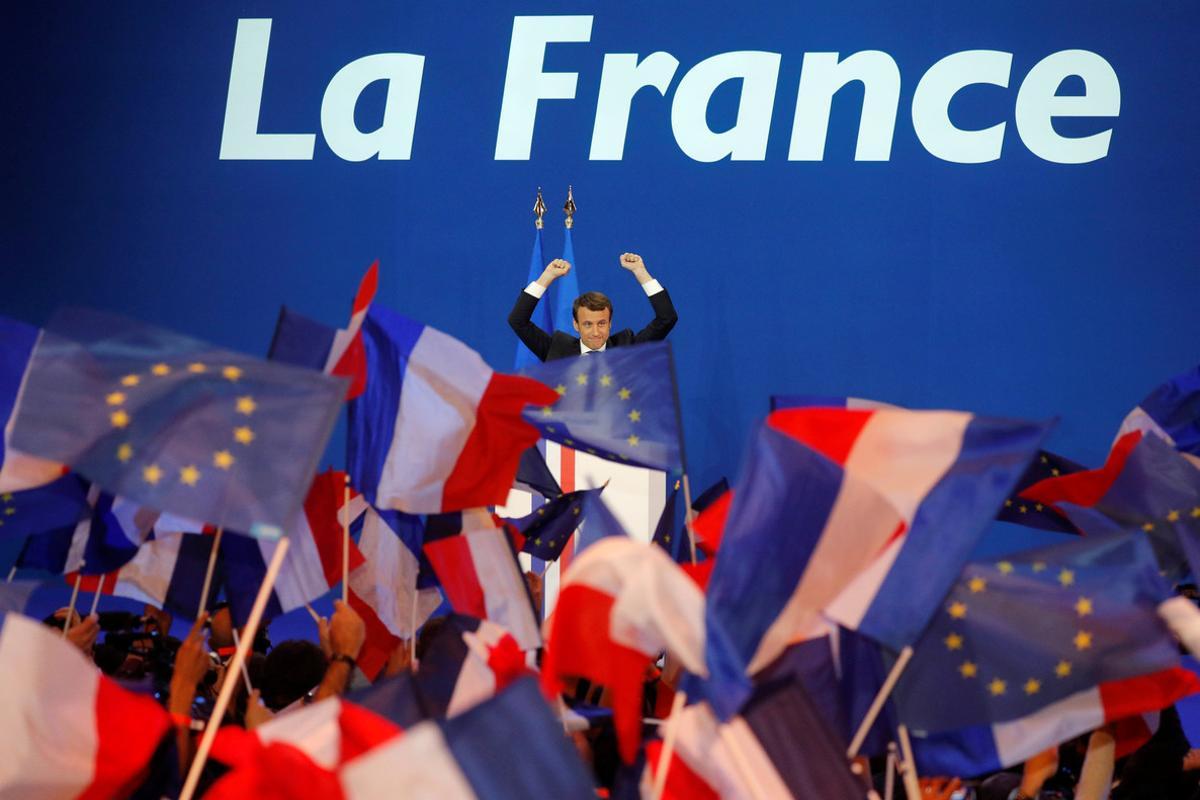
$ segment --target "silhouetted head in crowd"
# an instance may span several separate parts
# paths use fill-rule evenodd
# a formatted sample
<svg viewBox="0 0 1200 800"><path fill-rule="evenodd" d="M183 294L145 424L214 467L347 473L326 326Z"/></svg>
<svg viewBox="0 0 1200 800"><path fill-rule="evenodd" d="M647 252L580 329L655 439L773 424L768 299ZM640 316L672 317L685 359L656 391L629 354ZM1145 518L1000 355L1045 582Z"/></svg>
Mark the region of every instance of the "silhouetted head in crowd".
<svg viewBox="0 0 1200 800"><path fill-rule="evenodd" d="M290 705L304 696L320 684L327 667L327 661L319 646L311 642L303 640L288 640L277 645L269 652L263 664L261 680L262 698L265 705L273 711L277 711Z"/></svg>

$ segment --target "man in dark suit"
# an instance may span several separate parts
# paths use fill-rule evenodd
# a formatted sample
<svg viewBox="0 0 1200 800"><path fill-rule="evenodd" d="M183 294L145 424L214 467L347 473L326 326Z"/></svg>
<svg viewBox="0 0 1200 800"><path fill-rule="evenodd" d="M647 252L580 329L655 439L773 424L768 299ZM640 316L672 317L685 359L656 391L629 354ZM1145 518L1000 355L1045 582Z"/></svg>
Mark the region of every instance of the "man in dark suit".
<svg viewBox="0 0 1200 800"><path fill-rule="evenodd" d="M574 337L559 331L548 333L532 322L532 315L537 303L554 280L568 273L572 265L561 259L556 259L548 265L541 276L521 292L508 318L509 324L524 344L542 361L554 360L617 347L665 339L677 321L677 315L667 292L647 271L641 257L635 254L625 253L619 259L620 266L633 274L649 298L656 317L637 334L627 328L610 335L613 310L609 298L598 292L586 292L573 302L573 326L580 337Z"/></svg>

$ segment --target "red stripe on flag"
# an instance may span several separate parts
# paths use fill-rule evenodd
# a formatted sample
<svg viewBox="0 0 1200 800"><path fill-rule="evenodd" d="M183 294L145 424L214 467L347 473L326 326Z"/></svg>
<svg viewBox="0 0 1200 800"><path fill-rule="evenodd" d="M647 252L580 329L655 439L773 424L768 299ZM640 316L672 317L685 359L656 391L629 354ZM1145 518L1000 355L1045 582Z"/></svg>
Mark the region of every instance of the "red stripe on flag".
<svg viewBox="0 0 1200 800"><path fill-rule="evenodd" d="M328 586L334 586L342 580L342 548L344 533L339 514L345 494L346 472L328 470L315 476L304 503L304 512L321 562L322 570ZM355 544L351 542L349 568L351 572L366 561Z"/></svg>
<svg viewBox="0 0 1200 800"><path fill-rule="evenodd" d="M366 631L364 643L357 660L357 665L366 677L374 681L386 665L392 653L402 640L394 635L384 624L374 609L354 591L350 590L348 594L348 603L359 615L363 619Z"/></svg>
<svg viewBox="0 0 1200 800"><path fill-rule="evenodd" d="M549 406L558 400L558 393L538 382L526 377L494 373L485 389L476 412L475 423L454 466L443 487L442 510L449 511L492 505L503 505L514 482L522 453L537 442L540 437L538 430L522 419L521 413L525 405Z"/></svg>
<svg viewBox="0 0 1200 800"><path fill-rule="evenodd" d="M398 726L366 708L341 700L338 722L340 733L339 757L338 764L341 765L401 734L403 730Z"/></svg>
<svg viewBox="0 0 1200 800"><path fill-rule="evenodd" d="M800 408L772 412L766 420L770 427L795 439L840 465L844 465L863 428L874 414L875 410L853 410L838 408Z"/></svg>
<svg viewBox="0 0 1200 800"><path fill-rule="evenodd" d="M424 549L448 599L455 612L482 619L487 619L484 591L480 583L467 537L460 534L426 543Z"/></svg>
<svg viewBox="0 0 1200 800"><path fill-rule="evenodd" d="M106 678L100 677L98 681L95 710L98 744L94 765L95 770L91 784L78 796L80 800L99 800L106 798L127 796L144 780L149 771L151 758L170 726L168 714L150 697L133 694Z"/></svg>
<svg viewBox="0 0 1200 800"><path fill-rule="evenodd" d="M576 450L560 445L560 455L559 484L564 494L575 491L576 465ZM573 558L577 541L577 534L573 532L558 558L560 579L565 573Z"/></svg>
<svg viewBox="0 0 1200 800"><path fill-rule="evenodd" d="M562 691L562 677L575 676L586 678L610 689L613 697L612 705L620 755L626 763L632 763L636 757L641 734L641 711L643 679L652 660L651 656L612 640L610 635L612 611L615 601L612 596L586 585L569 584L560 591L553 616L543 662L542 683L544 691L552 697Z"/></svg>
<svg viewBox="0 0 1200 800"><path fill-rule="evenodd" d="M676 753L672 757L662 797L666 800L719 800L720 796L714 789L688 766ZM660 766L663 744L662 740L653 740L646 744L646 761L652 775L657 775Z"/></svg>
<svg viewBox="0 0 1200 800"><path fill-rule="evenodd" d="M697 537L697 547L709 555L715 554L720 547L728 515L733 498L733 490L727 490L694 518L692 524L693 530Z"/></svg>
<svg viewBox="0 0 1200 800"><path fill-rule="evenodd" d="M1200 692L1200 679L1188 669L1177 667L1119 681L1101 683L1099 689L1106 723L1145 712L1157 710L1167 707L1184 697Z"/></svg>
<svg viewBox="0 0 1200 800"><path fill-rule="evenodd" d="M101 593L105 595L113 595L115 587L119 577L119 570L101 575L84 575L79 578L80 582L79 588L81 592L95 593L103 580L103 589ZM78 571L63 574L66 584L73 587L76 579L79 575Z"/></svg>
<svg viewBox="0 0 1200 800"><path fill-rule="evenodd" d="M1058 477L1053 477L1037 482L1020 493L1021 497L1048 505L1067 502L1086 507L1096 506L1122 472L1126 461L1141 440L1142 432L1134 431L1123 435L1113 446L1103 467Z"/></svg>

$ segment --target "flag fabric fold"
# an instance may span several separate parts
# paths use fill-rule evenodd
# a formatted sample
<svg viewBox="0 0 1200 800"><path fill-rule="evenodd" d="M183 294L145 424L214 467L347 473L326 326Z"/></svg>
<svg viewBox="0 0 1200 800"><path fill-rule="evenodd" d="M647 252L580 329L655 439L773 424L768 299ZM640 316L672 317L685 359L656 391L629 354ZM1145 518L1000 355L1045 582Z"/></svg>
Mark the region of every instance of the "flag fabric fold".
<svg viewBox="0 0 1200 800"><path fill-rule="evenodd" d="M66 468L63 464L36 457L18 450L11 444L12 426L20 399L31 354L39 337L39 331L34 327L0 316L0 420L4 420L3 437L0 441L0 492L14 492L44 485L59 477Z"/></svg>

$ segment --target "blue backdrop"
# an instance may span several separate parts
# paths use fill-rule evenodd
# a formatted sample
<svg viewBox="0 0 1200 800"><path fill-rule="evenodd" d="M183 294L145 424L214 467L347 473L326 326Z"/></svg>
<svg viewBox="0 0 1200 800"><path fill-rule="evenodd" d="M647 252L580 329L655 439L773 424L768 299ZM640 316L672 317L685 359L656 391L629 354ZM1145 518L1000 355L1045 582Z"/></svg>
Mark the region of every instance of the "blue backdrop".
<svg viewBox="0 0 1200 800"><path fill-rule="evenodd" d="M1191 228L1197 214L1196 106L1190 95L1200 72L1190 35L1200 16L1194 3L1103 4L1061 1L990 4L825 2L735 8L719 3L221 3L27 4L11 11L3 34L6 99L2 313L38 324L63 302L116 310L256 354L265 352L280 302L330 323L344 323L358 275L377 257L382 263L380 301L460 337L498 368L511 368L514 342L504 317L526 279L535 188L546 188L546 259L561 253L561 205L571 182L579 208L574 236L581 285L613 296L618 327L643 325L651 313L637 286L616 264L619 252L636 251L673 295L681 317L674 334L691 466L697 485L737 471L743 439L772 393L852 394L901 404L1063 420L1050 446L1087 464L1100 460L1121 417L1154 383L1197 362L1191 299L1200 295ZM681 148L671 123L677 88L698 62L736 50L780 55L766 150L751 160L696 161ZM424 55L409 159L349 161L334 152L322 127L322 99L334 74L354 60L382 52ZM1119 81L1119 114L1053 122L1063 137L1112 131L1105 157L1082 164L1053 163L1032 153L1016 124L1016 99L1025 77L1042 58L1070 49L1094 52ZM834 96L822 160L788 160L804 53L880 51L895 61L901 84L888 160L855 161L864 90L854 82ZM495 158L516 15L590 16L587 41L547 45L544 71L577 74L575 98L538 104L528 159ZM913 95L923 75L944 57L976 49L1012 54L1007 86L978 83L953 94L947 115L961 129L1006 125L998 159L957 164L932 154L914 129ZM238 20L271 19L258 132L315 135L311 160L221 159ZM621 160L589 159L606 54L660 52L679 60L664 95L649 87L634 96ZM707 107L707 124L717 132L734 125L744 85L736 80L720 84ZM364 132L380 126L389 84L377 80L362 92L353 117ZM1098 94L1100 83L1067 76L1059 95ZM247 53L262 23L243 23Z"/></svg>

